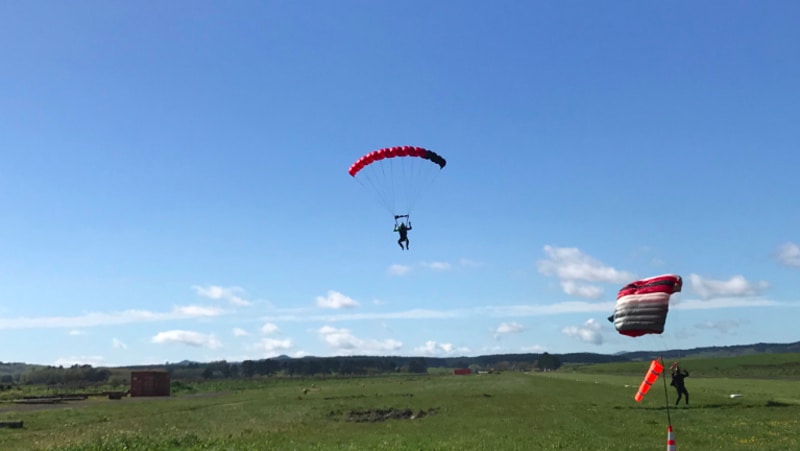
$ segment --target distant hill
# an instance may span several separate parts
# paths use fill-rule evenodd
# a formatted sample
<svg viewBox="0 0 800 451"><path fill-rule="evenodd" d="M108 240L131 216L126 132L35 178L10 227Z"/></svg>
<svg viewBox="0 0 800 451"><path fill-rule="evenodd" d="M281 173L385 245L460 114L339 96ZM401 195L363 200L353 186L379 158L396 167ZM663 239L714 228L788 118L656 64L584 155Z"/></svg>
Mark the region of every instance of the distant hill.
<svg viewBox="0 0 800 451"><path fill-rule="evenodd" d="M758 354L773 354L800 353L800 342L796 342L787 344L773 343L760 343L744 345L723 346L713 347L702 347L685 350L653 351L627 352L620 355L630 360L648 360L660 356L667 358L709 358L732 357L744 356Z"/></svg>
<svg viewBox="0 0 800 451"><path fill-rule="evenodd" d="M743 345L721 346L661 351L639 351L610 354L588 353L575 353L553 354L563 364L571 364L575 365L634 362L661 357L669 359L698 359L705 358L709 359L767 354L777 354L800 353L800 342L792 343L759 343ZM474 365L490 367L503 363L531 363L541 358L543 353L524 353L522 354L497 354L468 357L424 357L427 366L432 367L456 368ZM47 366L23 363L0 363L0 378L8 374L16 379L25 372ZM112 369L124 370L172 367L190 367L202 369L207 363L184 360L179 362L162 365L133 365L121 367L112 367ZM376 360L387 359L398 366L407 365L412 361L423 357L418 356L373 356L367 358ZM308 360L321 359L317 357L305 357L296 359L282 355L271 360ZM365 356L329 357L325 359L361 359ZM228 362L237 365L242 362Z"/></svg>

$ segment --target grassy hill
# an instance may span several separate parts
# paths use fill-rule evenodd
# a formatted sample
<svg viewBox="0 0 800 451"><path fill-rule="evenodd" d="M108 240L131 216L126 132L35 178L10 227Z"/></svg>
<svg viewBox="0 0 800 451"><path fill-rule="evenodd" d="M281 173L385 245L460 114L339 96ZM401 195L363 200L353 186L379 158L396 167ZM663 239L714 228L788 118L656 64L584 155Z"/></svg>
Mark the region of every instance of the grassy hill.
<svg viewBox="0 0 800 451"><path fill-rule="evenodd" d="M692 377L775 379L800 379L800 353L778 353L774 354L751 354L732 357L718 357L710 358L702 357L698 354L679 360L682 367L690 371ZM577 365L568 366L563 369L581 373L627 375L643 375L647 365L641 361ZM664 361L667 366L671 365L674 360L665 357Z"/></svg>

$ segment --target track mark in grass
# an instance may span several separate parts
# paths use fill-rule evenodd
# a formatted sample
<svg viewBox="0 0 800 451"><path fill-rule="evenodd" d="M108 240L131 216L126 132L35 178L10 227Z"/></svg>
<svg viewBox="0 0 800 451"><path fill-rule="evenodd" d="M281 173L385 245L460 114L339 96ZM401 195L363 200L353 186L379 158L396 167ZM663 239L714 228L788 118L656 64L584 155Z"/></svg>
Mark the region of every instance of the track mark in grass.
<svg viewBox="0 0 800 451"><path fill-rule="evenodd" d="M790 407L791 405L792 404L777 401L769 400L765 403L767 407Z"/></svg>
<svg viewBox="0 0 800 451"><path fill-rule="evenodd" d="M409 408L402 409L398 408L387 408L383 409L350 410L346 412L338 411L333 411L329 413L329 417L336 418L336 417L343 418L344 421L362 423L372 423L381 422L389 420L402 419L414 420L438 413L439 408L432 408L425 410L421 410L415 411Z"/></svg>
<svg viewBox="0 0 800 451"><path fill-rule="evenodd" d="M353 395L335 396L331 396L323 397L324 400L329 400L346 399L365 398L366 396L367 395L360 394L358 395Z"/></svg>

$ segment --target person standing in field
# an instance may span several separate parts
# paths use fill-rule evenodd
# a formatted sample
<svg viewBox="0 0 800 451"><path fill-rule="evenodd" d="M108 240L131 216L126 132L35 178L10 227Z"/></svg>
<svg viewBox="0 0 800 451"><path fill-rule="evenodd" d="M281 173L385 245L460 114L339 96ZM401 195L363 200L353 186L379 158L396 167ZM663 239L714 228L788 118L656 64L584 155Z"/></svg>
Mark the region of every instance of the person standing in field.
<svg viewBox="0 0 800 451"><path fill-rule="evenodd" d="M671 385L675 387L678 395L675 405L677 406L681 400L682 396L685 397L685 405L689 405L689 394L685 386L685 378L690 376L687 370L681 368L676 364L673 369L671 375L672 378L670 386Z"/></svg>

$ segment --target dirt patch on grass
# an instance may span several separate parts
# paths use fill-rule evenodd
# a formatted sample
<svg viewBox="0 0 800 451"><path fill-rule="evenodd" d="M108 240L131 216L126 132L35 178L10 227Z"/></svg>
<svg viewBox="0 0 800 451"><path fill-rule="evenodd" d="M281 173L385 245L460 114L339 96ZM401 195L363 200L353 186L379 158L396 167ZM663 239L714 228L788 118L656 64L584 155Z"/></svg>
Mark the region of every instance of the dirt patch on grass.
<svg viewBox="0 0 800 451"><path fill-rule="evenodd" d="M380 409L352 410L343 412L331 412L330 416L343 419L344 421L362 423L366 422L371 423L381 422L391 420L412 420L421 418L438 413L439 408L424 409L415 411L409 408L402 409L400 408L384 408Z"/></svg>

